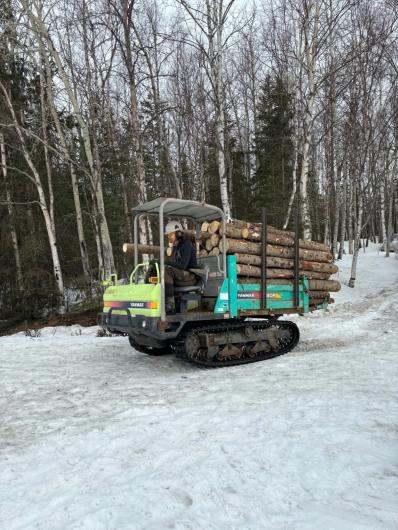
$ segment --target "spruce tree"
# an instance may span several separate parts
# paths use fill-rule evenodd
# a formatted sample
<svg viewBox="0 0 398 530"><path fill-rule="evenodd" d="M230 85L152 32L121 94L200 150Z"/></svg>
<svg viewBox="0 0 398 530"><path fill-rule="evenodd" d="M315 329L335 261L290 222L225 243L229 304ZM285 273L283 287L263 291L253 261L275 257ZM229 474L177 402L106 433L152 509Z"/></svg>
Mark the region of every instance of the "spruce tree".
<svg viewBox="0 0 398 530"><path fill-rule="evenodd" d="M255 146L258 164L255 176L253 189L252 218L260 219L262 205L267 208L269 224L282 227L291 188L293 157L293 144L292 140L293 130L292 124L293 120L293 113L292 98L285 80L278 76L274 77L267 76L260 94L257 121L257 132Z"/></svg>

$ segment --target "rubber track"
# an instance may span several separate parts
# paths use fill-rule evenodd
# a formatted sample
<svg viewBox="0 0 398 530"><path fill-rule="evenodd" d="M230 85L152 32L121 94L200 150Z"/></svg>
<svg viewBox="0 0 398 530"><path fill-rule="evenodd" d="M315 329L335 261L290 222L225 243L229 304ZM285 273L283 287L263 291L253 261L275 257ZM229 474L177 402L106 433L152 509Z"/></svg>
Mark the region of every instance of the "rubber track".
<svg viewBox="0 0 398 530"><path fill-rule="evenodd" d="M153 348L145 346L139 345L130 335L129 338L129 342L132 347L139 352L147 355L154 356L159 356L166 355L172 353L171 349L169 348Z"/></svg>
<svg viewBox="0 0 398 530"><path fill-rule="evenodd" d="M300 336L299 330L296 324L290 321L279 321L273 320L264 322L249 321L237 324L235 323L225 323L191 329L178 339L173 345L177 357L188 361L195 364L207 367L226 367L252 363L270 359L287 353L293 349L298 343ZM218 331L223 332L229 330L241 329L247 327L252 327L255 329L263 329L272 327L287 328L293 331L293 340L286 346L275 352L269 352L261 354L254 358L250 357L241 359L221 361L201 360L193 358L187 355L185 349L185 339L189 333L201 333L206 332L213 333Z"/></svg>

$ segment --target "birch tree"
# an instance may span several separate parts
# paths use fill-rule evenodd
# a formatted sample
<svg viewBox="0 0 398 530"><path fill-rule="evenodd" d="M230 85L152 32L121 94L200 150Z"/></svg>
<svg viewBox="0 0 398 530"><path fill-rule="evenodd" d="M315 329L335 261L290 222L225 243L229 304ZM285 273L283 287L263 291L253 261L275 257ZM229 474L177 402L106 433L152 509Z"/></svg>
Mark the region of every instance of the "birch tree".
<svg viewBox="0 0 398 530"><path fill-rule="evenodd" d="M141 52L144 56L148 74L153 102L156 123L157 139L159 147L161 168L167 175L172 187L172 194L181 199L182 195L181 183L178 177L172 157L169 142L167 136L167 131L165 119L165 111L160 92L160 78L162 74L162 65L166 59L167 53L163 52L163 58L160 51L166 46L166 38L161 36L160 19L159 8L157 2L153 2L149 5L147 4L144 11L146 18L143 25L139 27L132 19L132 27Z"/></svg>
<svg viewBox="0 0 398 530"><path fill-rule="evenodd" d="M137 74L136 69L137 51L134 47L134 36L133 21L135 4L135 0L116 0L109 2L117 21L121 26L121 32L114 28L114 35L116 36L121 54L127 74L129 94L129 119L131 144L133 149L135 168L137 179L138 203L143 203L147 201L146 177L146 173L144 161L141 122L139 114L139 107L137 91ZM140 217L139 221L141 242L146 245L151 240L150 227L144 217Z"/></svg>
<svg viewBox="0 0 398 530"><path fill-rule="evenodd" d="M84 276L88 279L90 275L90 268L86 240L84 232L82 209L77 177L75 167L70 150L69 150L65 134L59 118L54 99L52 74L51 67L48 57L40 40L40 45L41 57L44 62L46 77L46 96L53 123L54 123L61 145L63 156L67 161L69 167L76 217L76 225L79 243L79 247L82 266Z"/></svg>
<svg viewBox="0 0 398 530"><path fill-rule="evenodd" d="M64 285L62 272L57 245L53 204L51 197L53 197L51 176L47 183L50 199L50 206L47 200L42 179L38 170L31 157L25 138L24 131L20 124L16 115L12 100L4 83L0 80L0 88L10 115L10 121L17 135L23 155L30 172L25 174L35 186L39 200L39 204L45 223L50 249L52 260L54 278L60 298L60 309L63 310Z"/></svg>
<svg viewBox="0 0 398 530"><path fill-rule="evenodd" d="M17 285L19 289L23 289L23 277L19 245L15 221L14 205L8 183L8 170L4 137L4 135L0 132L0 154L2 171L4 180L4 184L6 195L6 203L9 216L10 234L14 253Z"/></svg>
<svg viewBox="0 0 398 530"><path fill-rule="evenodd" d="M225 95L223 79L224 58L226 46L230 35L225 36L228 16L235 0L230 0L226 3L222 0L206 0L204 4L193 5L185 0L177 0L184 9L199 31L200 37L196 39L195 44L203 53L206 63L206 71L210 80L215 110L215 124L217 144L217 157L221 202L226 218L231 219L231 211L226 168L225 127ZM205 38L205 43L202 42L201 38Z"/></svg>
<svg viewBox="0 0 398 530"><path fill-rule="evenodd" d="M42 4L36 1L31 2L35 9L34 11L27 0L20 0L26 14L31 22L32 28L38 40L42 41L44 47L47 51L56 65L58 73L65 89L79 125L83 140L84 149L89 169L90 180L96 207L103 261L104 274L107 275L114 271L114 263L113 252L105 210L102 181L102 177L95 163L89 129L82 113L79 103L60 55L54 44L47 27L44 22L42 11Z"/></svg>

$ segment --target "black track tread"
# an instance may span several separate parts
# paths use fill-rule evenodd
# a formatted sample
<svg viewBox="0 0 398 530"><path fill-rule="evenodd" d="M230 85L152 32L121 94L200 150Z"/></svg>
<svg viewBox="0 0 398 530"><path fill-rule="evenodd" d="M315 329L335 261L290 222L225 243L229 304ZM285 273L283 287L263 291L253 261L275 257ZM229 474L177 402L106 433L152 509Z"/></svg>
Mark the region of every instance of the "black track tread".
<svg viewBox="0 0 398 530"><path fill-rule="evenodd" d="M139 352L147 355L154 356L160 356L165 355L173 353L172 352L170 348L156 348L148 347L143 345L139 345L130 335L129 337L129 342L132 347Z"/></svg>
<svg viewBox="0 0 398 530"><path fill-rule="evenodd" d="M189 330L173 345L177 356L192 363L206 367L211 367L218 368L252 363L270 359L287 353L293 349L298 343L300 336L299 329L295 323L290 321L276 321L276 319L266 320L261 322L257 321L246 321L242 323L228 322L218 323L214 325L197 327ZM217 361L206 361L193 358L187 355L185 349L185 338L189 333L208 332L231 330L248 327L249 326L257 329L271 327L280 327L278 328L288 327L294 331L294 336L292 342L277 352L268 352L257 356L253 358L249 358L233 360Z"/></svg>

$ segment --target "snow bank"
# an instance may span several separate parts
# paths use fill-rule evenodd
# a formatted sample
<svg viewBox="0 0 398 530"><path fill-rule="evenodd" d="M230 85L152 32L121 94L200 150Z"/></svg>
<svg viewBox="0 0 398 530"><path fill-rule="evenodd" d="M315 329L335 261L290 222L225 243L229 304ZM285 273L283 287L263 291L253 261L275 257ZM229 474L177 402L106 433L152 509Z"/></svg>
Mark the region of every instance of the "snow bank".
<svg viewBox="0 0 398 530"><path fill-rule="evenodd" d="M330 310L296 318L301 330L301 342L293 353L266 362L223 370L202 370L171 357L153 358L134 352L124 337L96 337L96 328L65 327L47 328L34 340L21 334L0 338L1 383L0 390L0 527L8 529L216 529L378 529L398 528L398 424L398 344L397 311L398 261L378 254L375 246L360 256L357 287L353 290L344 285ZM345 256L338 278L344 284L349 279L349 258Z"/></svg>

